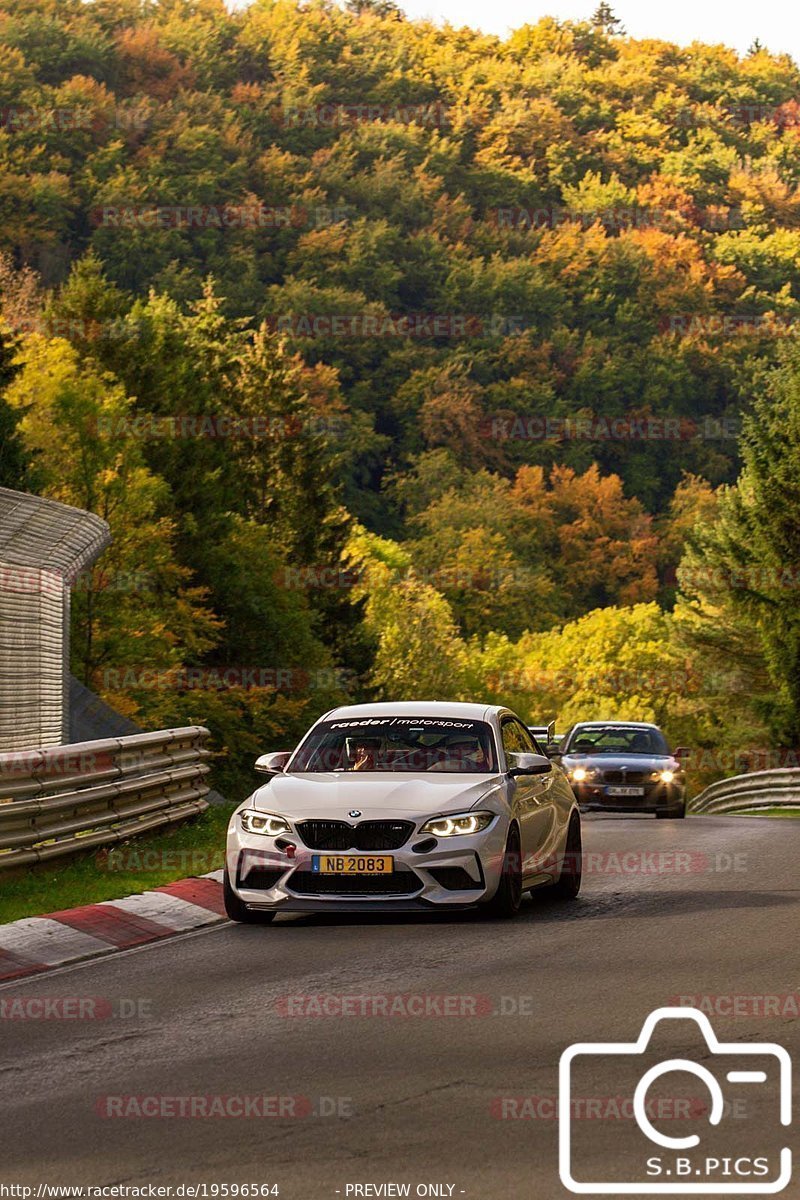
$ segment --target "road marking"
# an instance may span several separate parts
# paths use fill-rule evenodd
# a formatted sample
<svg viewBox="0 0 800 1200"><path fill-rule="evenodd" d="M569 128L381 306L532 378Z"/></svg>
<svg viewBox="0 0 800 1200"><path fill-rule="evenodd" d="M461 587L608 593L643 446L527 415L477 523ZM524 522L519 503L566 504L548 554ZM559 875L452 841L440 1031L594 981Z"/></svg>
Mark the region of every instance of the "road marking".
<svg viewBox="0 0 800 1200"><path fill-rule="evenodd" d="M191 877L151 891L122 898L22 919L0 927L0 984L15 981L26 975L40 974L46 969L81 960L89 960L161 941L225 921L221 882L214 872L202 877Z"/></svg>
<svg viewBox="0 0 800 1200"><path fill-rule="evenodd" d="M183 931L214 922L219 921L220 917L217 913L165 892L151 891L118 900L103 902L104 905L124 910L175 930Z"/></svg>
<svg viewBox="0 0 800 1200"><path fill-rule="evenodd" d="M48 917L33 917L22 919L7 926L0 926L0 949L21 955L36 965L52 966L90 954L102 953L109 949L108 943Z"/></svg>
<svg viewBox="0 0 800 1200"><path fill-rule="evenodd" d="M183 932L172 932L166 937L147 943L114 952L112 947L108 947L108 953L101 956L95 955L51 968L37 971L36 976L37 980L44 978L50 979L61 975L73 973L82 969L111 964L121 959L177 942L187 941L193 938L222 931L230 926L230 922L218 918L216 923ZM5 991L19 986L22 981L20 977L2 977L0 981L0 991Z"/></svg>
<svg viewBox="0 0 800 1200"><path fill-rule="evenodd" d="M206 877L193 877L177 881L155 889L155 891L177 898L220 916L225 916L225 911L222 893L219 883Z"/></svg>
<svg viewBox="0 0 800 1200"><path fill-rule="evenodd" d="M160 924L109 903L98 903L82 907L48 914L51 918L104 941L115 947L124 948L148 942L168 935L173 932L172 927Z"/></svg>

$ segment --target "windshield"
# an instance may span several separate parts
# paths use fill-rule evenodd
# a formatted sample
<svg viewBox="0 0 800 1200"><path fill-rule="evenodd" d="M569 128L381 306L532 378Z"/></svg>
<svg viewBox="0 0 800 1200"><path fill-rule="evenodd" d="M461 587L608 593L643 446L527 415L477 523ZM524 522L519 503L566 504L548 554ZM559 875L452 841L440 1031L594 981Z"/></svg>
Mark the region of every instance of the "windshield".
<svg viewBox="0 0 800 1200"><path fill-rule="evenodd" d="M577 727L569 737L564 754L599 754L608 753L654 755L669 755L669 749L663 734L657 728L634 728L623 726L608 725L588 728Z"/></svg>
<svg viewBox="0 0 800 1200"><path fill-rule="evenodd" d="M485 722L460 719L399 717L386 717L333 720L315 726L286 768L288 772L383 772L402 773L427 772L450 773L493 773L497 768L491 727Z"/></svg>

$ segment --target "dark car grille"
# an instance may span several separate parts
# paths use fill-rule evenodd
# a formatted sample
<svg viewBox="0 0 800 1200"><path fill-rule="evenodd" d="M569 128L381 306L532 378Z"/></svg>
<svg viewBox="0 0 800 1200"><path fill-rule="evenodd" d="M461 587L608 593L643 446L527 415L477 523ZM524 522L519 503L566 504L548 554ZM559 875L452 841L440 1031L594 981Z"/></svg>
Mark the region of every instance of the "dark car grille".
<svg viewBox="0 0 800 1200"><path fill-rule="evenodd" d="M289 868L289 864L283 865L277 864L254 850L240 855L237 865L236 876L236 885L247 889L266 890L273 888Z"/></svg>
<svg viewBox="0 0 800 1200"><path fill-rule="evenodd" d="M414 829L414 823L406 821L364 821L355 826L339 821L307 820L297 824L297 830L305 845L312 849L339 851L354 849L362 851L386 851L400 848L408 839Z"/></svg>
<svg viewBox="0 0 800 1200"><path fill-rule="evenodd" d="M408 895L417 892L422 886L420 879L413 871L398 871L383 875L325 874L302 870L296 870L287 881L287 885L292 891L306 895L368 896L381 895Z"/></svg>
<svg viewBox="0 0 800 1200"><path fill-rule="evenodd" d="M473 879L463 867L457 866L428 868L429 872L440 886L448 890L482 890L484 885L480 882Z"/></svg>
<svg viewBox="0 0 800 1200"><path fill-rule="evenodd" d="M274 868L257 866L251 869L247 875L237 881L239 886L250 890L268 890L274 887L287 869L283 867Z"/></svg>
<svg viewBox="0 0 800 1200"><path fill-rule="evenodd" d="M648 781L648 775L640 771L630 771L624 772L620 770L606 770L603 774L604 782L611 784L624 784L639 785Z"/></svg>

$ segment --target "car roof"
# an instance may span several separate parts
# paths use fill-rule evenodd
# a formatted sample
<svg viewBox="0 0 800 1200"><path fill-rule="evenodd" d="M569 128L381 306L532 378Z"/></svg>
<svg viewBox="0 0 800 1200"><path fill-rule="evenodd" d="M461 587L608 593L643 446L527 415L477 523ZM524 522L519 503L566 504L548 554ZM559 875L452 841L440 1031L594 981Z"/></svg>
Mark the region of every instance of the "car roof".
<svg viewBox="0 0 800 1200"><path fill-rule="evenodd" d="M612 719L601 721L594 721L576 722L572 729L581 728L600 728L610 726L619 727L650 729L656 729L660 728L656 724L649 722L637 722Z"/></svg>
<svg viewBox="0 0 800 1200"><path fill-rule="evenodd" d="M490 706L485 704L456 702L434 701L429 700L363 704L343 706L327 712L321 720L362 717L393 716L437 717L443 716L475 720L487 720L489 715L506 711L502 706Z"/></svg>

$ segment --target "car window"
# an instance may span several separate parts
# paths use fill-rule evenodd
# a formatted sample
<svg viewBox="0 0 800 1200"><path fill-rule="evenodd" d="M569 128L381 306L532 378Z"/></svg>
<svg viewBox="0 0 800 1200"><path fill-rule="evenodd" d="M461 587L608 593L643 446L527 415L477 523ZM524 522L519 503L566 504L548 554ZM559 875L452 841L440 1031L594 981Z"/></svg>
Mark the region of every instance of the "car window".
<svg viewBox="0 0 800 1200"><path fill-rule="evenodd" d="M525 752L532 753L543 754L536 740L528 728L521 723L515 721L514 723L520 728L523 744L523 748Z"/></svg>
<svg viewBox="0 0 800 1200"><path fill-rule="evenodd" d="M567 747L567 754L596 754L611 753L665 755L669 753L668 747L662 733L656 728L643 728L610 725L606 726L578 727L571 733Z"/></svg>
<svg viewBox="0 0 800 1200"><path fill-rule="evenodd" d="M549 741L543 736L535 734L531 727L526 727L526 731L532 742L536 753L543 755L546 753L544 747Z"/></svg>
<svg viewBox="0 0 800 1200"><path fill-rule="evenodd" d="M504 720L501 727L503 746L507 761L510 755L517 753L531 752L526 736L526 732L517 720L509 717Z"/></svg>
<svg viewBox="0 0 800 1200"><path fill-rule="evenodd" d="M525 743L525 749L530 754L545 754L538 742L527 726L521 725L523 738Z"/></svg>
<svg viewBox="0 0 800 1200"><path fill-rule="evenodd" d="M406 773L428 772L447 773L490 773L496 769L494 744L491 727L485 722L459 718L376 716L368 718L337 719L318 723L295 753L287 767L287 772L383 772Z"/></svg>

